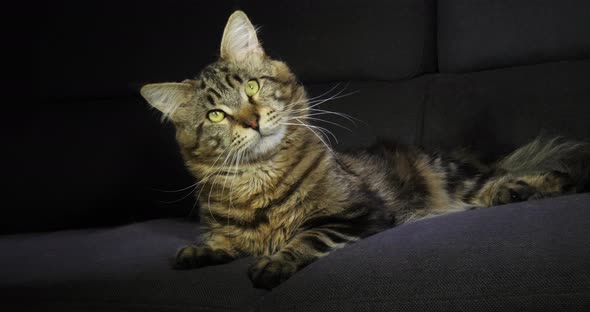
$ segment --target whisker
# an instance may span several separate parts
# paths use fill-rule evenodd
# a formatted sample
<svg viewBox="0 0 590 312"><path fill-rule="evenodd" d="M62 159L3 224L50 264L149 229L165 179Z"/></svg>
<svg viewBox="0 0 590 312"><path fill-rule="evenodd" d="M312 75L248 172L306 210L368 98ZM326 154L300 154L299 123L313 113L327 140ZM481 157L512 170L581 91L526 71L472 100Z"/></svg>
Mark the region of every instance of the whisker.
<svg viewBox="0 0 590 312"><path fill-rule="evenodd" d="M360 91L354 91L344 94L340 95L338 94L328 98L320 100L309 102L309 106L307 108L303 109L300 110L303 110L312 109L320 105L329 101L335 100L358 93Z"/></svg>
<svg viewBox="0 0 590 312"><path fill-rule="evenodd" d="M240 149L242 148L237 148L235 151L234 156L229 163L228 171L232 172L232 167L234 167L234 162L235 164L238 160L239 155L240 153ZM222 189L221 194L223 197L223 194L228 177L225 177L224 180ZM230 188L228 196L229 196L229 201L231 204L232 197L231 188ZM232 184L235 180L236 179L232 179ZM236 167L235 172L237 172L238 171Z"/></svg>
<svg viewBox="0 0 590 312"><path fill-rule="evenodd" d="M322 126L317 125L314 125L306 123L299 118L297 118L297 121L306 124L306 125L324 133L328 133L336 142L338 145L338 140L337 138L332 131Z"/></svg>
<svg viewBox="0 0 590 312"><path fill-rule="evenodd" d="M327 140L331 143L330 139L324 132L324 131L329 133L338 144L338 142L337 137L330 131L325 128L315 125L309 125L302 122L298 118L295 118L296 120L301 122L302 123L293 123L283 122L280 124L287 125L300 126L304 126L309 128L313 128L319 131L325 136Z"/></svg>
<svg viewBox="0 0 590 312"><path fill-rule="evenodd" d="M309 109L315 113L308 114L311 116L318 115L330 114L339 116L348 120L354 124L356 126L355 120L359 122L366 124L364 125L368 125L366 122L353 116L352 116L345 113L337 112L322 109L314 108Z"/></svg>
<svg viewBox="0 0 590 312"><path fill-rule="evenodd" d="M185 195L181 198L177 200L171 201L163 201L163 203L169 204L179 202L185 199L196 191L197 188L199 183L201 183L205 178L209 178L206 175L212 169L209 169L205 174L205 177L199 181L196 182L189 187L193 187L193 188L189 193ZM213 164L211 168L214 168L215 165L220 158L223 154L229 147L228 147L224 149L216 159ZM191 212L189 213L192 213L192 209Z"/></svg>
<svg viewBox="0 0 590 312"><path fill-rule="evenodd" d="M318 134L308 125L298 120L301 123L298 125L301 125L305 127L313 133L324 145L333 156L338 160L338 158L330 146L323 140L319 134Z"/></svg>
<svg viewBox="0 0 590 312"><path fill-rule="evenodd" d="M295 119L297 118L314 120L331 124L342 128L351 132L353 131L351 129L344 126L335 122L330 121L319 118L311 117L308 115L309 116L299 117L288 117L287 120Z"/></svg>
<svg viewBox="0 0 590 312"><path fill-rule="evenodd" d="M285 107L291 107L297 104L308 102L308 103L320 98L328 94L338 87L340 84L340 82L338 82L338 83L327 91L320 95L314 97L308 98L306 98L302 100L291 103L290 103Z"/></svg>
<svg viewBox="0 0 590 312"><path fill-rule="evenodd" d="M229 198L228 217L228 225L229 223L229 219L231 208L234 208L233 201L233 190L234 184L236 179L232 179L232 184L231 182L229 192L230 200ZM242 155L243 151L239 150L241 151L238 151L238 155L236 159L236 165L235 170L238 171L239 169L239 165Z"/></svg>
<svg viewBox="0 0 590 312"><path fill-rule="evenodd" d="M168 193L175 193L184 191L189 189L193 187L198 183L196 182L186 187L176 190L167 190L155 188L151 188L151 190Z"/></svg>
<svg viewBox="0 0 590 312"><path fill-rule="evenodd" d="M218 175L217 174L211 184L211 188L210 189L207 201L207 205L210 213L213 219L216 221L214 217L213 216L211 209L211 204L210 202L211 196L213 189L216 185L217 178L220 176ZM225 165L231 154L232 155L234 150L230 149L228 154L224 160L222 164L219 168L219 170L220 170L225 167ZM200 194L199 192L198 198L200 198ZM231 143L230 146L228 147L231 147Z"/></svg>

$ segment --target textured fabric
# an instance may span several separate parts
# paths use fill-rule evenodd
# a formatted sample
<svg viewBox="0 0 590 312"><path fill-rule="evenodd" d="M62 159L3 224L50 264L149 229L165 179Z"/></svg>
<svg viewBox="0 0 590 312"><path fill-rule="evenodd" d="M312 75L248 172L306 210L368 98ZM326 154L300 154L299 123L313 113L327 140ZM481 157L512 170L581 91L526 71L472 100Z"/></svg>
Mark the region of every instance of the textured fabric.
<svg viewBox="0 0 590 312"><path fill-rule="evenodd" d="M169 268L169 259L179 247L197 239L197 225L176 220L157 220L115 228L6 236L0 238L0 248L2 252L0 259L0 289L3 311L232 311L253 311L263 291L252 288L246 274L250 260L246 259L222 266L217 266L189 271L176 271Z"/></svg>
<svg viewBox="0 0 590 312"><path fill-rule="evenodd" d="M435 77L432 84L424 115L424 134L423 143L428 147L438 147L449 149L461 146L470 146L475 150L486 156L495 156L509 152L540 134L560 135L580 139L590 140L590 128L587 123L590 118L590 96L588 92L590 65L590 59L581 61L560 62L518 67L464 74L442 74Z"/></svg>
<svg viewBox="0 0 590 312"><path fill-rule="evenodd" d="M575 58L590 58L590 2L586 0L543 0L525 1L503 0L442 0L437 2L438 59L440 72L461 72Z"/></svg>
<svg viewBox="0 0 590 312"><path fill-rule="evenodd" d="M174 271L168 268L168 260L177 248L194 240L198 234L196 224L173 220L158 220L114 228L5 236L0 238L0 289L3 311L57 310L61 311L253 311L260 309L264 311L583 311L590 308L590 230L590 193L466 212L421 221L389 230L356 243L314 263L271 292L253 289L245 273L252 258L239 260L229 264L188 271Z"/></svg>
<svg viewBox="0 0 590 312"><path fill-rule="evenodd" d="M350 247L339 250L307 267L264 297L261 311L477 311L589 311L590 304L590 193L547 200L502 206L466 212L424 220L389 230L363 240Z"/></svg>
<svg viewBox="0 0 590 312"><path fill-rule="evenodd" d="M84 97L109 97L134 94L138 85L148 82L179 81L194 76L206 65L217 60L222 33L228 17L235 9L243 9L260 28L259 35L264 46L271 56L287 61L304 82L358 79L402 79L435 70L434 0L424 0L312 1L277 1L273 0L241 1L175 1L168 3L157 1L129 1L95 0L82 3L70 0L48 2L38 28L35 50L35 85L41 98Z"/></svg>

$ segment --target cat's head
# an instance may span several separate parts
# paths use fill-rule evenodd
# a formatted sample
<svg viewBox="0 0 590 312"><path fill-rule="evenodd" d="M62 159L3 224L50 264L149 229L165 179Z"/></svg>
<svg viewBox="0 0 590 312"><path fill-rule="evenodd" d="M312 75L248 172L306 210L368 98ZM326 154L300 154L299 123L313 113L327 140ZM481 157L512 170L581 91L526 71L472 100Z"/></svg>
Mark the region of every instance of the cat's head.
<svg viewBox="0 0 590 312"><path fill-rule="evenodd" d="M230 16L223 34L218 61L208 66L193 80L188 80L178 83L164 83L148 84L141 89L142 96L154 107L162 112L164 118L172 121L176 128L178 141L184 153L206 161L232 154L241 156L242 162L263 157L278 149L281 143L289 133L288 124L293 122L294 118L303 116L306 111L305 93L286 64L269 58L265 53L257 37L256 30L243 12L237 11Z"/></svg>

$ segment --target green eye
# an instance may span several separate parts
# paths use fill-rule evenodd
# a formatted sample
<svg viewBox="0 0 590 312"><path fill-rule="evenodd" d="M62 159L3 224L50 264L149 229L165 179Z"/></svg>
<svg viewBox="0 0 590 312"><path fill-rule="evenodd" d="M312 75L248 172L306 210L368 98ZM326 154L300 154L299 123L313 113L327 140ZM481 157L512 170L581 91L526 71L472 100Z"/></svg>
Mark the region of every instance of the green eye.
<svg viewBox="0 0 590 312"><path fill-rule="evenodd" d="M225 120L225 114L223 111L217 110L213 110L215 111L210 111L208 114L208 119L213 122L216 123L221 122L224 118Z"/></svg>
<svg viewBox="0 0 590 312"><path fill-rule="evenodd" d="M259 85L257 81L253 79L247 82L245 88L245 93L250 97L254 95L258 92L259 88Z"/></svg>

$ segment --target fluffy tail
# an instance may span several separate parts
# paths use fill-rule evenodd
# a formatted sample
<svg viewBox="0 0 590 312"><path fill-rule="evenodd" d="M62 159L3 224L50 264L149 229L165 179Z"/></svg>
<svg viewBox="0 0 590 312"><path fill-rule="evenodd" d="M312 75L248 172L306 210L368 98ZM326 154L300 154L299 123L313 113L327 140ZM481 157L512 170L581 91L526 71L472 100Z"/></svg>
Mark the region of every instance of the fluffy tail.
<svg viewBox="0 0 590 312"><path fill-rule="evenodd" d="M590 191L590 143L568 140L561 137L555 137L551 138L543 137L539 137L531 142L521 147L509 155L499 161L496 165L497 169L504 170L516 174L529 174L555 171L567 174L576 185L578 191Z"/></svg>

